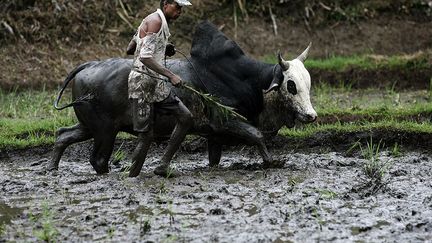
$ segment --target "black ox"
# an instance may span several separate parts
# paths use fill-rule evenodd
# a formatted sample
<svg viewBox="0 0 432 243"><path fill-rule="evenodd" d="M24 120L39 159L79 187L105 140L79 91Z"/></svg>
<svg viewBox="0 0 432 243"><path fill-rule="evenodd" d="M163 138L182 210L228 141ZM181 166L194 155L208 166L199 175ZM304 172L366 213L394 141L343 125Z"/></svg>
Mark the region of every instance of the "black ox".
<svg viewBox="0 0 432 243"><path fill-rule="evenodd" d="M189 133L198 134L208 139L209 166L215 166L219 164L223 144L242 143L250 145L257 145L263 160L263 166L273 166L274 162L264 143L261 130L277 132L283 125L293 127L295 119L304 122L314 122L317 115L311 104L309 95L310 87L310 76L303 63L307 56L310 46L297 58L287 62L278 54L279 63L275 65L260 62L246 56L239 46L227 37L209 22L203 22L197 26L192 45L190 63L186 60L168 60L167 67L177 74L186 82L196 88L217 96L223 104L233 107L241 114L247 118L248 123L237 119L230 119L224 122L216 121L209 115L199 97L181 89L173 88L173 92L177 94L194 115L194 124ZM132 59L110 59L103 61L94 61L85 63L75 68L64 81L60 95L70 81L74 79L72 90L73 102L69 106L73 106L79 123L71 127L58 129L53 154L48 170L58 169L60 159L65 149L71 144L94 138L94 144L90 162L97 173L107 173L109 169L108 163L111 156L116 135L121 131L133 134L131 108L128 98L128 76L132 66ZM154 135L156 139L168 138L176 123L165 115L156 115Z"/></svg>

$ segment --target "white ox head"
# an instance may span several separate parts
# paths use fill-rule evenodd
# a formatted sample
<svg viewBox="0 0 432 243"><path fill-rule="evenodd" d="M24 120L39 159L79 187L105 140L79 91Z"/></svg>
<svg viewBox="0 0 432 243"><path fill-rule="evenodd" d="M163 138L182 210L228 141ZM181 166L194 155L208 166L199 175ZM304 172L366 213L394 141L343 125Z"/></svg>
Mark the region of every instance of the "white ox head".
<svg viewBox="0 0 432 243"><path fill-rule="evenodd" d="M295 59L290 61L285 61L280 54L278 55L279 63L282 69L283 76L283 80L272 82L267 92L276 89L278 89L286 106L291 110L295 112L295 118L302 122L306 123L315 121L317 117L317 114L312 105L310 99L311 78L309 73L304 66L304 62L306 59L312 43L311 42L303 53Z"/></svg>

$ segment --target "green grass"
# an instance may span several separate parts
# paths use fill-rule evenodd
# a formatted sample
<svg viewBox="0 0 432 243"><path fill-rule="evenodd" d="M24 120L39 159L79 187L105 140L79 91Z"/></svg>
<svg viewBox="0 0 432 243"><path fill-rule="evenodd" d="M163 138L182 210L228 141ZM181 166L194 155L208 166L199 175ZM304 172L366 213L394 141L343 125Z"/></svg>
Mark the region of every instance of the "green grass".
<svg viewBox="0 0 432 243"><path fill-rule="evenodd" d="M30 146L34 146L54 143L54 134L57 129L61 127L73 125L75 121L72 109L62 111L58 111L53 108L53 102L56 95L56 91L35 91L17 92L13 90L9 92L0 89L0 149L11 148L22 148ZM71 100L66 96L64 100Z"/></svg>
<svg viewBox="0 0 432 243"><path fill-rule="evenodd" d="M282 128L279 132L280 135L300 139L312 136L316 133L325 133L323 132L334 133L363 132L372 130L377 129L384 129L395 132L427 133L432 133L432 124L428 123L419 123L407 121L402 121L390 120L388 121L385 120L372 123L356 122L343 124L339 122L332 124L311 124L298 128L289 129L287 128Z"/></svg>
<svg viewBox="0 0 432 243"><path fill-rule="evenodd" d="M391 89L391 86L386 90L367 89L365 90L353 90L348 86L333 87L324 83L312 87L311 93L311 97L314 107L320 116L340 115L367 115L374 116L379 115L386 117L408 116L423 113L428 113L432 112L432 106L430 94L429 90L413 91L406 91L401 94Z"/></svg>
<svg viewBox="0 0 432 243"><path fill-rule="evenodd" d="M305 63L305 67L308 69L318 69L332 71L344 71L349 68L353 68L365 70L388 69L404 68L415 69L431 68L432 65L428 59L427 54L421 54L410 56L394 56L386 57L388 56L369 55L347 56L336 56L325 59L308 59ZM270 63L277 63L277 57L273 55L270 55L263 58L264 61Z"/></svg>
<svg viewBox="0 0 432 243"><path fill-rule="evenodd" d="M57 91L53 90L49 90L35 91L31 90L23 92L18 92L15 90L8 91L0 89L0 119L9 118L16 119L20 118L36 120L37 119L43 119L53 117L61 117L68 116L73 117L73 109L68 109L60 112L54 109L53 106L54 100L57 95ZM69 89L62 98L62 102L66 103L71 100Z"/></svg>

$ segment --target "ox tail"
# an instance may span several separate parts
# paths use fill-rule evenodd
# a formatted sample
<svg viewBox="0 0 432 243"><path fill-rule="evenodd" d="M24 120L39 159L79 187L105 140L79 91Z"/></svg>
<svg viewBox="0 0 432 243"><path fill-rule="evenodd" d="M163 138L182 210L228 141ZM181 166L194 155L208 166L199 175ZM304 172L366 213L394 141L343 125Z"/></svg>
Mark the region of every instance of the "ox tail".
<svg viewBox="0 0 432 243"><path fill-rule="evenodd" d="M58 94L57 98L54 103L54 106L56 110L62 110L66 108L71 107L80 103L86 102L89 98L90 97L82 97L66 105L59 107L59 103L64 91L68 85L71 80L73 80L76 75L81 71L88 67L92 64L92 62L89 62L82 64L70 72L64 81L61 89Z"/></svg>

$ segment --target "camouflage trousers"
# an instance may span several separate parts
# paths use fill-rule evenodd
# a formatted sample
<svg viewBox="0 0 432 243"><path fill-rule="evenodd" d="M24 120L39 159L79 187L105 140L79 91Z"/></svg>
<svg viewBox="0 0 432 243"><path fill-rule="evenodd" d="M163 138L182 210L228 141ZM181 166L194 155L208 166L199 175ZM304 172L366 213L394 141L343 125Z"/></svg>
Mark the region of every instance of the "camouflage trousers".
<svg viewBox="0 0 432 243"><path fill-rule="evenodd" d="M150 103L143 100L145 99L132 99L133 127L134 131L141 133L149 132L153 129L154 123L154 119L155 113L163 115L174 115L178 119L183 116L187 116L191 115L191 113L178 97L171 92L167 98L160 102Z"/></svg>

